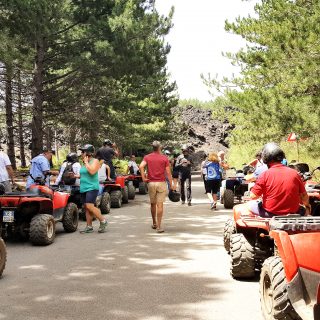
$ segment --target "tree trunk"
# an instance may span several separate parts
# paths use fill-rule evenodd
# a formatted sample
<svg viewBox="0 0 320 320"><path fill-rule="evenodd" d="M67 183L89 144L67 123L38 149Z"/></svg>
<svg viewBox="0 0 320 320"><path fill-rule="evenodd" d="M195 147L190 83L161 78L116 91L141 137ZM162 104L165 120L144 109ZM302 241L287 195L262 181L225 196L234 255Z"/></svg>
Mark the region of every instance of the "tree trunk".
<svg viewBox="0 0 320 320"><path fill-rule="evenodd" d="M13 118L13 114L12 93L12 83L13 73L12 66L6 65L6 75L5 96L5 101L6 117L7 137L8 135L7 146L8 150L7 150L9 158L11 162L13 169L16 169L15 148L14 150L14 137Z"/></svg>
<svg viewBox="0 0 320 320"><path fill-rule="evenodd" d="M21 77L21 73L19 69L18 72L18 119L18 127L19 143L20 153L21 163L21 167L26 167L26 162L25 151L23 133L23 118L22 113L23 115L22 98L22 90Z"/></svg>
<svg viewBox="0 0 320 320"><path fill-rule="evenodd" d="M37 41L35 46L36 52L34 69L33 80L33 87L34 92L33 96L32 123L32 135L31 149L32 158L42 152L43 146L43 89L44 67L44 60L45 52L44 39L42 38Z"/></svg>
<svg viewBox="0 0 320 320"><path fill-rule="evenodd" d="M48 126L46 130L46 146L48 149L52 149L52 145L53 135L52 128Z"/></svg>
<svg viewBox="0 0 320 320"><path fill-rule="evenodd" d="M70 136L69 136L70 138L69 143L70 151L73 152L77 152L76 145L76 130L74 128L70 128Z"/></svg>

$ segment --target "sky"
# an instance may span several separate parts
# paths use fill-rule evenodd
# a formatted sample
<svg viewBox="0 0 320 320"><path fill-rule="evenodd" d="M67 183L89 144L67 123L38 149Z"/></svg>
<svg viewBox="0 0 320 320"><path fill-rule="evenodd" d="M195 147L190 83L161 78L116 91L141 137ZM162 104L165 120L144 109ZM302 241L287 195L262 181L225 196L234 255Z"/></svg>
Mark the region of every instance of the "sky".
<svg viewBox="0 0 320 320"><path fill-rule="evenodd" d="M196 0L155 0L155 4L157 11L161 14L167 15L173 5L175 9L173 20L174 25L166 39L171 46L171 51L168 57L168 69L171 75L171 79L177 82L180 99L197 99L203 101L207 101L212 99L206 87L200 77L201 72L205 75L209 73L214 77L217 73L220 78L239 73L239 69L231 64L230 60L222 56L222 52L237 52L240 48L245 46L245 41L240 37L227 32L224 29L225 20L234 21L237 16L245 17L254 12L253 7L257 0Z"/></svg>

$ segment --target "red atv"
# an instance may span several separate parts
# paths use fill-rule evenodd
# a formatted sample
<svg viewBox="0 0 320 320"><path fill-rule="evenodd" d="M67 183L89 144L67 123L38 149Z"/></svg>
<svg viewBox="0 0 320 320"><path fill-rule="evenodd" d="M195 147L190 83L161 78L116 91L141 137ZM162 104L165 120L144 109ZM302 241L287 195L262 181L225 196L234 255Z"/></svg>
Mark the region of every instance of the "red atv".
<svg viewBox="0 0 320 320"><path fill-rule="evenodd" d="M227 221L224 228L224 246L227 252L230 252L231 260L231 275L235 278L251 278L255 276L255 272L260 270L264 261L273 254L273 242L268 235L269 233L269 222L270 218L263 218L253 214L249 209L248 204L241 204L235 206L233 210L234 214L234 218Z"/></svg>
<svg viewBox="0 0 320 320"><path fill-rule="evenodd" d="M274 242L274 255L266 259L261 270L260 283L260 297L263 315L266 320L277 319L281 320L290 319L300 319L307 320L311 319L320 320L320 217L304 217L291 215L274 217L270 221L270 237Z"/></svg>
<svg viewBox="0 0 320 320"><path fill-rule="evenodd" d="M0 236L0 277L1 277L3 272L5 268L6 262L6 255L7 257L6 251L6 247L4 242L2 238Z"/></svg>
<svg viewBox="0 0 320 320"><path fill-rule="evenodd" d="M47 245L53 243L55 236L55 223L61 221L66 232L76 232L78 225L78 209L76 204L70 201L70 193L58 191L59 189L55 191L49 187L45 185L45 181L41 179L35 179L35 184L31 185L29 191L25 192L17 192L7 193L0 195L0 215L2 219L0 226L0 233L5 237L9 235L19 235L24 238L29 237L33 245Z"/></svg>
<svg viewBox="0 0 320 320"><path fill-rule="evenodd" d="M135 189L139 189L139 194L143 194L144 195L148 193L148 186L146 182L142 181L142 176L140 175L133 175L133 174L127 176L127 180L129 180L132 184L132 188L131 186L132 192L133 195L133 191L135 195ZM134 192L133 190L134 188Z"/></svg>

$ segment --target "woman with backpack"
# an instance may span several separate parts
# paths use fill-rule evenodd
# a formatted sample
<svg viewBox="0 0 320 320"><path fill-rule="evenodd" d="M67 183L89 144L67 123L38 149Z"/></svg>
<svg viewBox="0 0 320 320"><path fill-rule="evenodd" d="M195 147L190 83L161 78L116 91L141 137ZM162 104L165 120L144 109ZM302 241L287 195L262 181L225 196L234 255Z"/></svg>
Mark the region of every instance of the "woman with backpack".
<svg viewBox="0 0 320 320"><path fill-rule="evenodd" d="M206 192L210 202L211 209L216 209L217 200L218 200L217 194L219 191L221 183L221 173L220 169L219 158L217 154L213 152L211 152L208 157L208 160L203 163L202 168L203 169L205 169L205 184Z"/></svg>
<svg viewBox="0 0 320 320"><path fill-rule="evenodd" d="M78 160L78 155L75 153L69 153L66 158L66 161L64 161L60 169L59 175L58 176L54 184L61 185L76 186L80 186L80 181L78 178L72 177L74 175L72 174L79 175L80 173L81 166Z"/></svg>

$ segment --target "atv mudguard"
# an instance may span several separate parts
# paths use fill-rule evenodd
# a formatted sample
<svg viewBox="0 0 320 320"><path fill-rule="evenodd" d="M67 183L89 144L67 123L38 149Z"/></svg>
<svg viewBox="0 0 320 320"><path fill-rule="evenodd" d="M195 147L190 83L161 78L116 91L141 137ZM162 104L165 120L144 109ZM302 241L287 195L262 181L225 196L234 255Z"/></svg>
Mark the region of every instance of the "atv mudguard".
<svg viewBox="0 0 320 320"><path fill-rule="evenodd" d="M126 177L124 176L117 176L115 182L117 184L121 186L121 190L122 189L125 187L126 183Z"/></svg>
<svg viewBox="0 0 320 320"><path fill-rule="evenodd" d="M39 204L39 213L52 214L53 209L53 205L51 200L45 197L41 197L33 196L30 197L21 195L23 196L2 196L0 200L0 203L2 208L9 207L14 207L18 208L21 207L26 204L33 203L35 202Z"/></svg>
<svg viewBox="0 0 320 320"><path fill-rule="evenodd" d="M291 304L292 304L296 311L303 320L310 319L320 319L319 301L317 302L317 298L319 294L320 274L320 232L310 232L293 234L289 234L285 231L279 230L269 232L272 238L273 238L278 249L278 253L282 260L286 276L288 292Z"/></svg>
<svg viewBox="0 0 320 320"><path fill-rule="evenodd" d="M263 218L259 216L252 213L249 209L248 203L243 203L245 204L241 204L234 206L233 210L234 218L235 224L236 222L237 229L262 229L268 232L269 232L269 223L270 219L268 218Z"/></svg>

